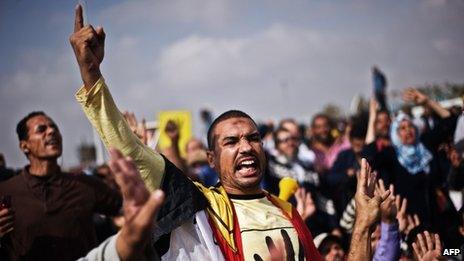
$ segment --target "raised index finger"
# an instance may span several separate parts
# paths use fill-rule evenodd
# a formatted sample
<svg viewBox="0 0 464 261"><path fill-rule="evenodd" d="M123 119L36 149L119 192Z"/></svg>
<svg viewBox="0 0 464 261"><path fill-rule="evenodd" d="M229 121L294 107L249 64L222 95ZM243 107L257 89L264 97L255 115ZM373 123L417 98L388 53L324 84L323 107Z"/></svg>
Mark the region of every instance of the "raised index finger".
<svg viewBox="0 0 464 261"><path fill-rule="evenodd" d="M76 6L75 13L75 17L74 32L76 32L80 30L83 26L84 21L83 20L83 13L82 6L80 4Z"/></svg>

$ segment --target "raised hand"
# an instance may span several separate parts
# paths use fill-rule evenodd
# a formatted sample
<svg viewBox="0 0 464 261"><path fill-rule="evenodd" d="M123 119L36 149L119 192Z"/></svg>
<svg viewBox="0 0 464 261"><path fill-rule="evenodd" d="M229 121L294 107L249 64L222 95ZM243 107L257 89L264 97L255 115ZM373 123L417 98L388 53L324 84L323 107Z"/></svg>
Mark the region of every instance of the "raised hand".
<svg viewBox="0 0 464 261"><path fill-rule="evenodd" d="M295 197L297 204L296 208L298 212L304 221L308 218L312 216L316 211L316 207L314 202L311 196L311 193L306 191L304 188L298 188L296 192L295 193Z"/></svg>
<svg viewBox="0 0 464 261"><path fill-rule="evenodd" d="M420 225L420 220L417 214L412 215L414 216L408 215L407 216L407 226L405 231L405 235L408 235L411 230Z"/></svg>
<svg viewBox="0 0 464 261"><path fill-rule="evenodd" d="M395 195L395 203L396 207L398 210L396 217L398 221L399 226L399 230L402 234L407 235L408 235L411 230L420 225L420 221L419 216L415 214L412 216L406 213L407 207L407 199L405 198L402 199L399 195Z"/></svg>
<svg viewBox="0 0 464 261"><path fill-rule="evenodd" d="M412 102L418 105L423 105L428 101L428 97L424 94L416 89L412 88L408 88L404 91L403 95L403 99L408 102Z"/></svg>
<svg viewBox="0 0 464 261"><path fill-rule="evenodd" d="M397 207L395 204L394 186L391 184L389 188L390 192L390 195L382 202L380 206L381 214L381 221L385 223L391 224L396 222L396 218L398 210L397 211ZM386 191L385 186L383 180L380 179L377 184L376 189L376 194L381 195L382 195L387 192Z"/></svg>
<svg viewBox="0 0 464 261"><path fill-rule="evenodd" d="M166 125L165 130L166 133L168 137L169 137L173 144L178 142L180 137L179 130L179 126L173 120L169 120Z"/></svg>
<svg viewBox="0 0 464 261"><path fill-rule="evenodd" d="M408 88L403 94L403 99L407 102L412 102L416 104L417 105L422 105L427 106L443 119L446 118L450 117L451 115L450 111L446 109L441 105L437 102L432 99L431 99L423 93L416 89L412 88Z"/></svg>
<svg viewBox="0 0 464 261"><path fill-rule="evenodd" d="M162 149L162 151L163 155L171 161L175 165L180 169L186 171L187 169L186 161L182 158L179 146L180 133L178 124L173 121L174 120L169 120L166 125L164 129L164 130L166 134L169 138L171 142L170 146Z"/></svg>
<svg viewBox="0 0 464 261"><path fill-rule="evenodd" d="M154 224L154 218L164 199L164 194L161 190L157 190L150 195L149 191L145 186L133 162L130 158L126 158L116 149L110 149L110 158L109 165L115 176L116 181L120 187L123 197L123 206L125 222L118 236L116 243L116 249L121 260L140 260L144 259L143 254L147 246L150 247L151 232Z"/></svg>
<svg viewBox="0 0 464 261"><path fill-rule="evenodd" d="M355 224L353 230L348 258L349 261L360 260L371 260L372 257L370 239L370 231L373 226L380 218L380 206L388 197L391 191L387 190L382 193L375 193L376 173L372 171L367 161L363 158L361 162L361 169L357 177L357 188L355 196L356 211Z"/></svg>
<svg viewBox="0 0 464 261"><path fill-rule="evenodd" d="M84 25L82 5L78 5L75 10L75 16L74 31L69 40L74 51L85 87L88 90L96 83L101 76L100 65L104 57L104 50L105 34L102 27L98 27L95 29L90 25Z"/></svg>
<svg viewBox="0 0 464 261"><path fill-rule="evenodd" d="M399 227L399 231L404 234L407 234L408 222L408 216L406 212L407 206L407 199L405 198L402 199L399 195L395 195L395 204L398 211L396 217L398 221Z"/></svg>
<svg viewBox="0 0 464 261"><path fill-rule="evenodd" d="M135 113L125 111L123 114L124 117L133 133L141 140L143 144L147 145L148 139L148 132L146 129L146 122L143 118L141 122L139 122L134 114Z"/></svg>
<svg viewBox="0 0 464 261"><path fill-rule="evenodd" d="M380 206L382 202L386 200L390 193L389 189L380 193L375 193L376 179L377 177L376 172L371 171L371 168L366 159L362 159L361 164L361 169L357 178L357 188L355 196L356 208L356 222L363 226L370 227L375 224L378 220L380 216Z"/></svg>
<svg viewBox="0 0 464 261"><path fill-rule="evenodd" d="M427 261L440 260L442 251L442 248L440 238L438 234L431 235L428 231L426 231L417 235L416 241L412 244L416 258L420 261Z"/></svg>

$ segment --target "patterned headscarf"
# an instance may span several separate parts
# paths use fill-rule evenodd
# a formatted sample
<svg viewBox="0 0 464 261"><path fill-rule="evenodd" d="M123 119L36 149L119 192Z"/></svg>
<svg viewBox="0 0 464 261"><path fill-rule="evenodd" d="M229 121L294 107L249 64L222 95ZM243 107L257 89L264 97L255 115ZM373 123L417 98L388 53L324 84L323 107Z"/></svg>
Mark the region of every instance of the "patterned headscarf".
<svg viewBox="0 0 464 261"><path fill-rule="evenodd" d="M422 171L428 174L430 171L430 162L433 156L430 151L426 149L424 145L419 141L419 135L417 127L413 125L415 129L416 135L415 141L413 145L408 145L402 144L399 136L398 135L398 129L402 121L409 121L412 123L410 117L405 114L401 114L396 117L391 126L391 130L390 133L393 146L396 152L397 158L399 162L410 174L414 175Z"/></svg>

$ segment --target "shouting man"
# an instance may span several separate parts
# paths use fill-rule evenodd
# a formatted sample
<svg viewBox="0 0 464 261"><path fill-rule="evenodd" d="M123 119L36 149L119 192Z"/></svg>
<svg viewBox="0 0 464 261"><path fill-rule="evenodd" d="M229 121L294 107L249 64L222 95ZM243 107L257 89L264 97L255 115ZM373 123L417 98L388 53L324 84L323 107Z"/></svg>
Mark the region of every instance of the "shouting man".
<svg viewBox="0 0 464 261"><path fill-rule="evenodd" d="M96 236L92 218L94 212L109 215L118 215L121 205L121 196L117 191L113 190L97 179L84 175L75 176L63 172L57 162L62 153L62 137L58 128L52 119L42 112L32 112L22 119L17 126L17 132L19 140L19 147L26 156L29 163L20 174L0 184L0 193L3 197L8 196L11 200L6 208L0 208L0 232L1 246L5 251L9 260L74 260L86 253L96 245Z"/></svg>
<svg viewBox="0 0 464 261"><path fill-rule="evenodd" d="M262 190L260 184L266 165L266 159L257 126L253 119L244 112L234 110L225 112L213 121L208 132L208 150L207 155L209 164L219 175L220 183L213 187L208 188L198 183L190 181L185 175L163 156L143 145L131 131L114 102L100 72L100 65L103 59L105 34L101 26L95 29L90 25L83 26L82 8L77 6L74 32L69 39L75 53L84 85L77 93L76 97L87 116L107 146L120 150L122 154L112 159L122 163L126 161L133 162L138 169L146 185L152 191L161 187L167 199L157 215L156 225L151 236L137 239L141 246L152 245L142 241L154 239L154 249L157 255L166 260L266 260L274 256L286 257L290 260L320 260L321 258L315 247L310 233L295 208ZM111 238L107 245L92 252L99 253L113 251L106 246L114 246L120 258L131 258L124 250L122 255L120 249L128 249L124 246L125 234ZM124 167L126 172L134 172L128 167ZM97 254L88 258L96 258Z"/></svg>

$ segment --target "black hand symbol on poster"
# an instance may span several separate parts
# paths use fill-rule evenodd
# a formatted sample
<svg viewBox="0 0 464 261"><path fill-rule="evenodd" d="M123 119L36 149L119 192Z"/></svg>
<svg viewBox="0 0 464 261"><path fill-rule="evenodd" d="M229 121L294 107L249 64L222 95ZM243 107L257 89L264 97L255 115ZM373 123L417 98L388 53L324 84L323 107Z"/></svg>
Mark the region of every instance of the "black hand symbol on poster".
<svg viewBox="0 0 464 261"><path fill-rule="evenodd" d="M295 255L294 248L292 244L291 240L287 232L282 228L281 233L285 247L285 249L282 249L276 246L272 238L266 235L265 241L271 255L271 260L284 260L285 255L287 261L295 261ZM299 242L298 253L298 260L304 260L304 251L301 242ZM254 254L254 261L263 261L263 259L259 254Z"/></svg>

